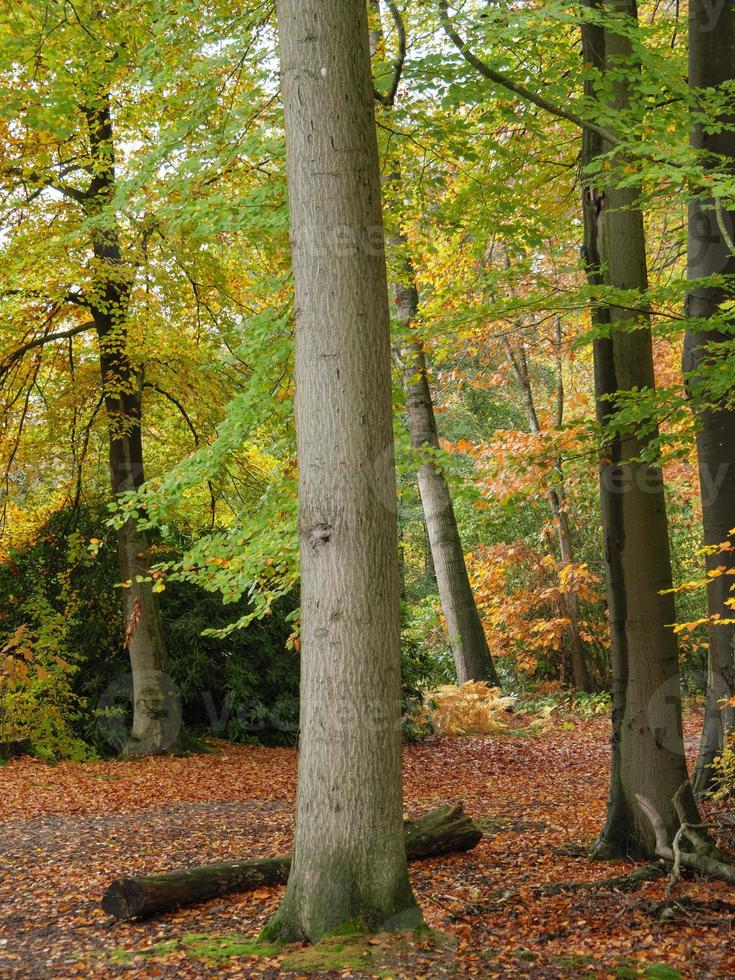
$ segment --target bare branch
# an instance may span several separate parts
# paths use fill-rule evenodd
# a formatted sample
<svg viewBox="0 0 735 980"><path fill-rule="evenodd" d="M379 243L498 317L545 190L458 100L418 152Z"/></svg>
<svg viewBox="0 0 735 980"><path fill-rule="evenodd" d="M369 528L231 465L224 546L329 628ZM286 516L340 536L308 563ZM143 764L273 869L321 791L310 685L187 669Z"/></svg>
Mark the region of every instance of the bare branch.
<svg viewBox="0 0 735 980"><path fill-rule="evenodd" d="M199 447L199 436L188 414L179 400L174 396L165 390L149 382L145 382L143 387L148 388L160 394L174 405L179 411L186 423L194 438L195 446Z"/></svg>
<svg viewBox="0 0 735 980"><path fill-rule="evenodd" d="M448 0L438 0L438 6L441 23L447 36L467 62L480 74L495 84L517 95L522 99L533 104L547 112L574 124L578 127L594 134L606 141L613 147L619 145L619 140L613 132L590 121L534 92L488 65L475 55L455 29L449 16L448 7Z"/></svg>

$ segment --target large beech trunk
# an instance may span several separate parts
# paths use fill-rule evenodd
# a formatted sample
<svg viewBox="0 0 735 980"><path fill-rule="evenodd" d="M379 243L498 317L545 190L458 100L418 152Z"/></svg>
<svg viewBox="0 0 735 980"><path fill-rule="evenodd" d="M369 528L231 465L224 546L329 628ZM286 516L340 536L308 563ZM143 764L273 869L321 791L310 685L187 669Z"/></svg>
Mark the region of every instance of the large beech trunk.
<svg viewBox="0 0 735 980"><path fill-rule="evenodd" d="M613 702L612 769L607 821L595 849L598 856L619 856L633 852L655 856L656 841L653 830L637 804L636 793L650 798L672 838L679 821L672 801L687 776L681 725L681 703L677 642L670 625L676 621L673 596L660 594L672 585L667 518L661 470L638 461L644 446L634 434L608 431L601 467L601 497L612 643ZM644 225L634 189L619 189L612 182L603 188L586 186L584 203L586 263L592 283L645 293L647 282ZM650 328L647 315L617 307L593 310L593 317L600 326L613 325L608 337L596 340L594 349L596 393L600 423L605 431L611 409L607 395L655 386ZM585 24L583 32L583 61L603 71L631 58L631 41L607 29ZM634 0L607 0L601 9L637 19ZM584 163L589 164L603 149L595 136L584 133ZM615 107L624 109L630 93L622 80L614 86ZM693 823L697 821L696 806L688 789L682 802Z"/></svg>
<svg viewBox="0 0 735 980"><path fill-rule="evenodd" d="M712 782L712 761L721 751L727 737L733 732L735 712L732 706L721 704L735 694L735 628L727 601L732 598L732 572L735 567L735 549L706 556L708 573L722 566L729 574L713 576L708 585L708 615L731 622L710 626L707 694L704 723L694 783L696 793L707 791ZM697 439L704 538L706 546L715 546L735 539L730 533L735 526L735 412L724 408L699 410ZM691 0L689 8L689 82L691 89L715 88L735 79L735 10L726 2L714 12L707 0ZM692 201L689 212L688 276L694 281L712 275L735 276L735 259L720 228L721 223L733 238L735 212L721 214L719 222L711 198ZM705 133L700 123L692 129L692 146L712 154L701 161L706 166L719 166L723 158L735 164L735 119L731 113L721 132ZM705 320L719 315L722 302L733 298L732 283L725 288L700 284L693 287L687 301L687 315ZM703 358L715 356L706 347L732 338L714 326L713 330L697 329L686 332L683 365L686 372L696 370ZM697 385L694 379L688 386L696 407Z"/></svg>
<svg viewBox="0 0 735 980"><path fill-rule="evenodd" d="M119 919L152 916L181 907L201 903L216 897L249 890L265 885L286 884L291 866L291 855L205 865L155 876L117 879L109 886L102 900L103 910ZM411 861L471 850L483 835L459 803L435 809L415 820L404 822L406 856Z"/></svg>
<svg viewBox="0 0 735 980"><path fill-rule="evenodd" d="M470 583L449 486L443 474L429 457L418 469L418 482L437 584L454 660L459 684L474 680L483 680L497 686L499 682ZM407 419L412 446L417 450L439 450L439 441L423 346L420 342L413 342L405 347L401 355L407 406ZM415 320L418 304L418 293L412 281L409 285L395 284L394 289L399 317L405 329Z"/></svg>
<svg viewBox="0 0 735 980"><path fill-rule="evenodd" d="M122 257L117 224L110 208L114 191L114 146L109 97L103 94L96 103L86 108L91 155L95 165L95 173L87 195L88 209L97 220L92 237L97 276L88 304L97 330L103 391L108 424L111 491L114 497L140 488L144 481L141 423L141 383L127 354L127 321L130 299L131 275ZM133 693L133 721L129 739L122 749L127 754L143 755L165 751L177 739L180 720L177 701L167 687L165 674L166 649L158 605L150 582L137 580L147 576L149 544L146 535L138 530L134 519L129 519L118 529L118 554L123 603L123 631L130 658Z"/></svg>
<svg viewBox="0 0 735 980"><path fill-rule="evenodd" d="M409 883L402 829L400 718L400 651L397 510L392 425L390 329L378 158L365 0L279 0L278 7L296 317L296 421L299 468L299 526L301 565L301 690L300 743L294 860L283 904L266 933L290 940L315 940L346 925L370 931L419 924L422 920Z"/></svg>

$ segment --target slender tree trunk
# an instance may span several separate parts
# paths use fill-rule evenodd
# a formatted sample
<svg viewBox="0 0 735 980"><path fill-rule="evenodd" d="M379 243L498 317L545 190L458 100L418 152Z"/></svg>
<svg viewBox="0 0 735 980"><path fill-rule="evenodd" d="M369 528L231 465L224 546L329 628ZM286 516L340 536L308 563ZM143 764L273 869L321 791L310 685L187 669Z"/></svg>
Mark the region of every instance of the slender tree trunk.
<svg viewBox="0 0 735 980"><path fill-rule="evenodd" d="M418 475L419 489L429 543L426 565L426 580L436 580L459 684L472 680L484 680L496 686L499 682L470 583L449 486L442 472L429 461L420 467ZM407 420L412 444L415 449L440 449L432 396L427 374L424 347L417 342L408 345L400 352L407 403ZM393 283L392 289L399 320L404 332L408 332L416 319L419 302L414 269L409 257L405 264L405 281ZM370 33L370 56L376 55L384 38L379 0L367 0L374 19L374 26ZM396 235L393 244L403 248L407 243L401 235ZM400 170L395 170L388 179L396 184L401 178Z"/></svg>
<svg viewBox="0 0 735 980"><path fill-rule="evenodd" d="M671 837L679 823L671 800L687 777L681 725L681 704L677 642L670 625L675 621L674 598L661 592L672 587L666 508L660 469L637 461L644 447L634 433L617 434L609 430L601 470L601 499L612 640L613 702L612 769L607 822L594 850L598 856L619 856L631 852L655 855L655 837L635 798L636 793L649 797L660 814ZM619 189L612 183L603 188L586 186L584 204L586 261L592 283L646 292L647 278L644 227L635 189ZM609 423L609 395L655 385L650 328L647 315L616 307L593 310L593 318L599 325L612 325L610 336L595 341L595 379L599 418L604 430ZM631 41L610 30L587 24L583 29L583 60L603 71L623 62L630 65ZM607 0L601 9L638 19L634 0ZM589 164L605 148L588 131L584 135L584 164ZM615 107L624 108L630 96L626 82L615 83ZM696 809L691 792L685 793L684 805L696 823Z"/></svg>
<svg viewBox="0 0 735 980"><path fill-rule="evenodd" d="M427 586L433 589L437 588L436 574L431 547L428 529L424 519L423 526L423 547L424 569L424 581Z"/></svg>
<svg viewBox="0 0 735 980"><path fill-rule="evenodd" d="M430 458L419 467L418 482L442 609L446 623L459 685L471 680L483 680L497 686L499 682L470 583L449 486L443 475ZM406 346L401 355L406 396L408 426L413 449L439 450L439 442L423 346L419 341ZM408 285L395 284L394 289L399 318L404 328L409 328L417 313L418 297L416 286L412 282Z"/></svg>
<svg viewBox="0 0 735 980"><path fill-rule="evenodd" d="M300 746L294 858L285 898L267 933L289 939L316 939L346 927L367 930L410 927L422 922L408 879L402 827L398 546L392 424L389 316L377 146L365 0L278 0L296 316L296 419L299 468L299 526L301 561L302 656Z"/></svg>
<svg viewBox="0 0 735 980"><path fill-rule="evenodd" d="M569 624L567 632L575 689L587 692L592 690L579 624L579 607L576 593L571 588L563 591L563 601ZM515 352L507 336L503 335L502 342L508 364L514 376L521 395L529 428L532 434L537 435L541 432L527 360L523 343ZM559 478L559 489L552 486L546 494L553 520L556 528L562 568L573 562L573 548L570 527L564 497L564 476L561 461L557 460L555 468ZM557 412L559 427L563 421L563 389L559 373L558 393L559 405Z"/></svg>
<svg viewBox="0 0 735 980"><path fill-rule="evenodd" d="M92 238L97 273L92 295L87 299L97 331L100 354L100 366L108 424L110 477L113 496L137 490L144 482L141 424L142 386L127 354L127 322L131 283L130 271L122 257L117 224L111 206L115 183L113 130L108 95L102 95L97 103L86 108L90 146L95 172L87 195L88 211L95 222ZM118 553L123 602L123 624L126 646L129 651L133 686L133 722L129 741L124 748L125 754L147 754L165 751L178 737L180 722L179 706L165 679L166 648L158 605L150 582L137 580L147 574L149 543L146 535L138 530L134 519L129 519L118 529Z"/></svg>
<svg viewBox="0 0 735 980"><path fill-rule="evenodd" d="M696 410L697 384L693 378L689 386L699 424L697 442L704 538L706 546L716 546L726 541L735 544L735 538L730 532L735 526L735 412L724 407ZM735 694L735 625L710 625L707 691L704 723L694 782L696 794L711 788L713 759L720 753L735 724L734 707L720 703ZM691 0L689 10L689 82L691 89L716 88L735 79L735 11L729 3L714 10L706 0ZM692 281L714 275L735 276L735 259L719 226L723 224L732 240L735 213L722 213L719 222L711 198L692 201L689 211L688 275ZM732 597L732 572L735 568L735 550L708 555L705 563L709 573L723 566L729 574L715 575L708 584L708 612L711 617L732 620L733 612L726 604ZM693 127L691 145L712 155L702 160L705 166L717 167L724 158L735 163L735 116L729 114L720 133L705 133L701 123ZM687 315L702 320L721 316L720 305L733 297L733 287L695 285L688 297ZM685 372L696 371L703 359L715 356L705 348L732 338L720 329L707 330L700 328L686 331L683 364Z"/></svg>
<svg viewBox="0 0 735 980"><path fill-rule="evenodd" d="M578 597L574 589L568 588L562 591L564 605L569 624L567 633L575 687L577 691L591 692L593 688L588 669L584 646L581 635ZM570 527L567 512L556 491L552 490L553 499L550 505L557 529L561 565L562 569L572 564L574 559Z"/></svg>

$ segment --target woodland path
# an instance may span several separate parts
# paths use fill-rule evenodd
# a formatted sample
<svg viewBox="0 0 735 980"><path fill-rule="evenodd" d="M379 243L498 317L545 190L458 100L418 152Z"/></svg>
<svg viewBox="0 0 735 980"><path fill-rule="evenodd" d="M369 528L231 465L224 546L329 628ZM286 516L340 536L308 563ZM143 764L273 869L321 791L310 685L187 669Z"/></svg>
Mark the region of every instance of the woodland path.
<svg viewBox="0 0 735 980"><path fill-rule="evenodd" d="M314 967L320 976L469 976L712 978L735 974L731 912L706 907L675 909L665 922L650 914L647 903L663 898L665 881L650 882L631 895L599 889L546 895L540 889L552 882L602 879L625 873L631 866L591 864L581 854L603 822L607 787L608 725L604 719L576 720L535 735L522 731L486 739L443 739L405 748L406 813L411 816L460 797L487 835L473 852L412 865L412 881L430 927L446 934L440 945L388 940L349 950L353 967L329 972L329 961L300 954L287 958L242 956L244 937L254 937L278 905L282 889L270 887L145 922L111 924L98 901L110 878L218 860L282 853L290 849L296 758L294 750L224 746L216 755L50 766L26 758L0 768L0 820L3 845L0 872L0 977L254 977L303 976ZM675 896L700 902L735 902L733 891L721 883L684 883ZM696 719L687 722L688 744L696 744Z"/></svg>

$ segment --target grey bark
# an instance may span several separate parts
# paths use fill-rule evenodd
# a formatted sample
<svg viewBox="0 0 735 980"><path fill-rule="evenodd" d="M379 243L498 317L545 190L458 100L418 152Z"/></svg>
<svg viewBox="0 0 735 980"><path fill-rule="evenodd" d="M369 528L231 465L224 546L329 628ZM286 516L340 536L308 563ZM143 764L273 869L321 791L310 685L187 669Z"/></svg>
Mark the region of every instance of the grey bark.
<svg viewBox="0 0 735 980"><path fill-rule="evenodd" d="M449 486L442 472L429 457L419 468L418 481L436 579L459 684L472 680L483 680L497 686L499 682L470 583ZM412 446L417 450L439 450L439 441L423 346L419 341L407 345L401 353L404 387L406 393L407 419ZM409 327L417 313L418 297L415 284L406 285L395 284L394 289L399 318L405 328Z"/></svg>
<svg viewBox="0 0 735 980"><path fill-rule="evenodd" d="M727 541L735 545L731 531L735 526L735 412L722 406L697 407L697 383L690 379L689 387L699 424L697 440L704 539L706 545L715 546ZM709 634L708 676L704 724L694 779L695 793L702 793L711 787L713 775L712 764L735 727L735 708L720 703L735 694L735 626L711 624ZM691 0L689 11L689 84L694 95L699 88L716 88L735 78L735 11L728 3L715 10L704 0ZM735 276L735 259L722 232L721 223L732 240L735 213L716 214L712 199L698 198L689 205L688 275L693 281L714 275ZM706 133L700 123L693 127L691 145L705 153L702 162L705 168L718 166L725 160L732 171L735 160L735 118L732 113L720 121L725 125L719 133ZM732 279L726 286L695 284L687 299L687 315L704 321L719 316L722 302L733 297ZM711 330L701 323L685 334L683 365L685 372L696 371L703 360L714 355L705 348L731 338L715 324ZM732 574L711 578L707 592L709 616L732 620L733 612L725 603L731 597ZM735 569L735 551L706 556L707 571L723 566L728 571Z"/></svg>
<svg viewBox="0 0 735 980"><path fill-rule="evenodd" d="M142 405L142 386L127 351L127 323L132 275L123 258L117 222L111 207L115 186L114 138L109 97L105 92L84 109L95 176L83 198L86 212L95 219L92 242L97 271L88 304L97 331L103 392L108 424L110 480L113 496L139 489L144 481L141 421ZM141 755L164 752L178 737L180 721L178 703L172 696L165 678L166 648L158 604L150 582L137 582L137 576L146 577L150 545L146 534L137 529L136 521L131 517L117 531L120 580L130 585L122 588L124 637L130 658L133 692L133 720L129 740L123 748L125 754Z"/></svg>
<svg viewBox="0 0 735 980"><path fill-rule="evenodd" d="M655 856L656 842L651 826L637 805L636 794L649 797L672 837L679 822L672 800L688 777L683 748L678 650L671 624L676 621L673 596L661 594L672 582L667 519L662 476L658 468L638 461L644 446L632 431L619 434L609 428L611 406L606 396L639 388L653 388L654 378L650 323L645 314L612 306L593 310L593 320L602 327L613 326L608 336L594 341L595 383L599 419L607 438L600 474L601 498L612 643L613 702L612 767L607 821L594 851L598 856L619 856L632 852ZM644 228L635 188L619 189L612 181L603 188L588 184L584 194L585 256L591 283L644 292L648 288ZM603 71L623 62L630 64L631 41L607 29L588 24L583 27L583 60ZM601 9L638 21L633 0L605 0ZM606 148L595 134L586 131L583 138L583 161L587 165ZM631 95L623 79L614 86L615 106L624 109ZM693 823L699 821L693 798L688 786L682 802Z"/></svg>
<svg viewBox="0 0 735 980"><path fill-rule="evenodd" d="M365 0L281 0L277 3L285 122L296 324L296 420L299 467L302 662L299 764L294 859L284 902L266 932L283 938L315 940L344 926L368 930L417 926L422 921L408 879L402 824L398 543L392 423L389 315L378 158Z"/></svg>
<svg viewBox="0 0 735 980"><path fill-rule="evenodd" d="M420 466L418 474L419 489L430 549L426 564L426 579L436 579L459 685L471 680L483 680L497 686L499 681L470 584L460 535L449 486L442 472L430 460ZM413 449L440 449L432 395L427 373L425 350L420 342L407 345L400 353L407 404L407 420ZM398 319L405 335L413 326L418 313L419 301L413 265L409 257L405 263L405 281L396 281L392 287ZM374 17L374 27L370 34L370 51L375 54L383 38L379 0L367 0ZM395 245L405 249L406 240L400 234L395 236ZM400 170L395 170L388 179L393 183L400 181ZM390 107L393 102L388 99L383 103ZM396 66L399 75L402 61Z"/></svg>

